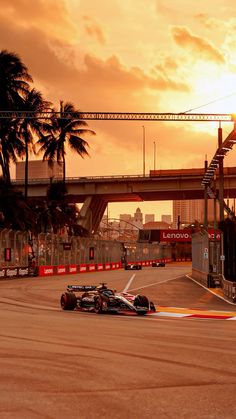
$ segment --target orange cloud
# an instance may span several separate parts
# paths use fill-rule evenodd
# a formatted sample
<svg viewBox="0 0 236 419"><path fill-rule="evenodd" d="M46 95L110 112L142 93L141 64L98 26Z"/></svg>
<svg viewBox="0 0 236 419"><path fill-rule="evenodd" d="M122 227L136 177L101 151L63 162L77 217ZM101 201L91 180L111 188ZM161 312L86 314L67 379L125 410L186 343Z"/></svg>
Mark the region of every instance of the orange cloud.
<svg viewBox="0 0 236 419"><path fill-rule="evenodd" d="M43 8L40 17L33 13L31 2L30 7L24 14L23 9L25 4L23 0L14 3L3 0L0 7L0 49L7 49L18 53L34 78L35 86L43 92L46 99L52 101L56 107L60 99L72 101L78 109L83 111L134 112L158 112L163 106L163 97L167 105L164 111L169 112L174 104L178 103L179 94L189 92L189 87L178 72L180 67L174 58L161 58L157 60L152 72L145 71L141 66L131 67L125 64L117 54L107 58L103 58L86 53L86 44L79 47L73 41L63 37L63 29L60 37L56 32L65 25L73 34L73 25L67 22L69 16L66 11L64 2L58 2L58 23L53 23L54 29L50 32L50 20L52 11L47 15L42 1L38 0L33 3L35 8L39 5ZM68 161L67 168L70 176L142 173L142 124L146 125L147 171L153 166L153 141L158 140L158 159L157 167L162 168L187 166L190 160L197 166L202 164L201 154L209 150L211 142L203 143L202 137L180 124L151 123L140 121L123 122L119 121L88 121L89 127L97 133L95 138L88 138L91 158L84 160L68 152L67 157ZM98 33L92 32L91 36L98 37ZM23 8L18 11L18 3ZM7 6L9 13L5 13ZM89 20L89 24L94 23Z"/></svg>
<svg viewBox="0 0 236 419"><path fill-rule="evenodd" d="M84 16L85 25L85 29L88 35L92 37L95 37L97 40L101 45L105 45L105 37L104 33L99 25L94 22L93 19L87 16Z"/></svg>
<svg viewBox="0 0 236 419"><path fill-rule="evenodd" d="M201 59L212 61L218 64L225 64L225 59L222 53L218 50L210 43L204 39L200 37L191 34L191 33L187 28L180 26L173 26L171 29L171 33L176 44L182 48L186 48L193 52L195 56Z"/></svg>
<svg viewBox="0 0 236 419"><path fill-rule="evenodd" d="M209 15L204 13L200 13L195 15L196 20L197 20L207 28L212 30L213 29L218 29L216 30L222 29L223 22L221 22L215 18L209 17Z"/></svg>
<svg viewBox="0 0 236 419"><path fill-rule="evenodd" d="M76 36L77 31L75 26L70 18L69 11L66 5L66 1L64 0L57 1L53 0L36 0L32 1L24 0L1 0L0 12L3 18L6 17L6 13L14 21L23 28L27 28L31 27L41 29L51 37L54 36L60 39L69 40Z"/></svg>

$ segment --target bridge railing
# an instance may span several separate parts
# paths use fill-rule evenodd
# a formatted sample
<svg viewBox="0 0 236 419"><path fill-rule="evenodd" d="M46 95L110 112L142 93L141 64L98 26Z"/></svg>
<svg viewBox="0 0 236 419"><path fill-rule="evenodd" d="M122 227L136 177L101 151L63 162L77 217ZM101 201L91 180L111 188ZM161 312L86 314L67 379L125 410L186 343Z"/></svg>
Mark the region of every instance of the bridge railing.
<svg viewBox="0 0 236 419"><path fill-rule="evenodd" d="M198 176L201 178L203 175L203 169L172 169L170 170L161 170L155 171L151 171L145 175L144 174L124 175L116 175L94 176L68 177L66 177L66 183L78 183L76 182L82 183L92 181L103 181L103 180L107 181L112 180L110 181L119 180L117 181L126 180L135 180L139 179L150 180L155 180L155 178L172 177L177 177L181 178L186 177L194 177ZM58 177L48 178L32 178L28 180L28 184L49 184L53 181L54 182L62 181L62 178ZM21 185L25 182L23 178L22 179L12 180L12 183L16 185Z"/></svg>

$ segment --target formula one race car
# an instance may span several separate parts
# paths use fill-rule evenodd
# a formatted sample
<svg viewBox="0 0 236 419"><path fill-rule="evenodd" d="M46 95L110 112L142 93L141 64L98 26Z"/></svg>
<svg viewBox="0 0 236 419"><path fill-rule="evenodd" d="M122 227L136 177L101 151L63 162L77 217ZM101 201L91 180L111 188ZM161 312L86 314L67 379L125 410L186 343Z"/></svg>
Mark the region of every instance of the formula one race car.
<svg viewBox="0 0 236 419"><path fill-rule="evenodd" d="M63 310L69 310L92 311L98 313L123 313L132 312L138 315L144 315L151 311L152 312L156 311L154 304L148 300L147 296L139 295L134 295L124 292L118 293L108 288L104 282L98 286L92 285L67 285L67 291L61 295L60 303Z"/></svg>
<svg viewBox="0 0 236 419"><path fill-rule="evenodd" d="M140 264L126 264L124 268L126 269L124 270L140 270L142 269L142 265Z"/></svg>
<svg viewBox="0 0 236 419"><path fill-rule="evenodd" d="M165 262L152 262L152 267L165 267Z"/></svg>

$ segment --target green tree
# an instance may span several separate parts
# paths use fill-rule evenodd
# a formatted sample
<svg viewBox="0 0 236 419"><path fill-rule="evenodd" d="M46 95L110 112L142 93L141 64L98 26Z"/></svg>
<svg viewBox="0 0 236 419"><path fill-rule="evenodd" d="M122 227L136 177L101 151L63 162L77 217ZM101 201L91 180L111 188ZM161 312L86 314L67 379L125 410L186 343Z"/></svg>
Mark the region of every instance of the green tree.
<svg viewBox="0 0 236 419"><path fill-rule="evenodd" d="M64 104L61 101L60 106L60 113L59 118L55 112L52 112L51 123L47 127L47 133L43 137L39 139L38 143L40 147L39 152L43 152L43 161L47 160L52 168L54 161L63 165L63 181L65 184L66 174L65 159L66 153L65 146L67 145L73 151L79 154L83 159L88 153L87 151L88 145L87 141L82 138L85 134L91 134L95 135L95 132L86 128L88 126L86 122L80 119L80 112L74 108L72 104L68 102ZM69 117L70 113L74 113L74 117Z"/></svg>

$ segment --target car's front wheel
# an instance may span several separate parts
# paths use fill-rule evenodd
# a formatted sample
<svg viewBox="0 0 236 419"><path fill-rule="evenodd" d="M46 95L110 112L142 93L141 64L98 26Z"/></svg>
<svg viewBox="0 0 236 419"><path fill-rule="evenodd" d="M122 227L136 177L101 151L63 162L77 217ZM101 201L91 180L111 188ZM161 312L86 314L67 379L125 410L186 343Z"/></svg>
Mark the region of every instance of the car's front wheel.
<svg viewBox="0 0 236 419"><path fill-rule="evenodd" d="M149 307L149 301L147 297L142 295L137 295L135 298L134 302L134 306L139 307L144 307L148 309Z"/></svg>

